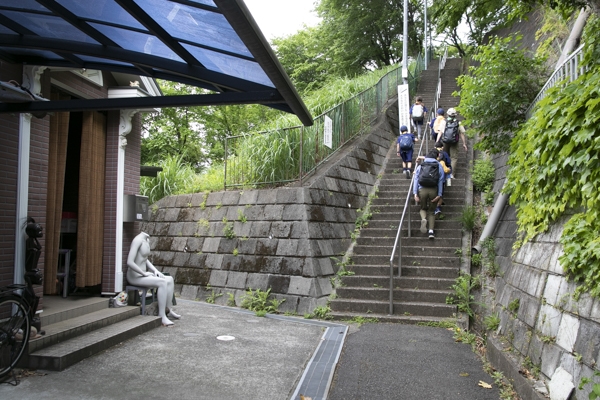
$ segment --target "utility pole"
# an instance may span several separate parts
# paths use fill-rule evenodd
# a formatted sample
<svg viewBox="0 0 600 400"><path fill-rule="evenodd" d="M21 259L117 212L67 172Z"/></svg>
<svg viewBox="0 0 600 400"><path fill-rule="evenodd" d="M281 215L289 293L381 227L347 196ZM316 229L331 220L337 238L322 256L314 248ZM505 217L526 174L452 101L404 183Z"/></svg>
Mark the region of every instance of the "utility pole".
<svg viewBox="0 0 600 400"><path fill-rule="evenodd" d="M404 84L408 84L408 55L407 57L408 49L408 0L404 0L403 21L403 46L402 75Z"/></svg>
<svg viewBox="0 0 600 400"><path fill-rule="evenodd" d="M428 56L429 58L427 42L428 34L428 27L427 12L428 4L427 0L424 0L424 34L423 38L424 48L424 69L427 70L428 66Z"/></svg>

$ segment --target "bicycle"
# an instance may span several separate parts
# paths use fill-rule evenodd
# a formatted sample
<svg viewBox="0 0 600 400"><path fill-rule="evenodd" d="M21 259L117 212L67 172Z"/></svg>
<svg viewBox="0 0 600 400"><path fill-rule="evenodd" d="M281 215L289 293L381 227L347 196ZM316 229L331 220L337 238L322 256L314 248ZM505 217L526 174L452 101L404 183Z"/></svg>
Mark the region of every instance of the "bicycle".
<svg viewBox="0 0 600 400"><path fill-rule="evenodd" d="M33 316L36 310L32 309L31 302L28 298L31 294L28 289L28 285L22 284L14 284L3 287L0 287L0 379L9 374L17 364L25 351L30 336ZM17 385L18 381L14 375L13 376Z"/></svg>

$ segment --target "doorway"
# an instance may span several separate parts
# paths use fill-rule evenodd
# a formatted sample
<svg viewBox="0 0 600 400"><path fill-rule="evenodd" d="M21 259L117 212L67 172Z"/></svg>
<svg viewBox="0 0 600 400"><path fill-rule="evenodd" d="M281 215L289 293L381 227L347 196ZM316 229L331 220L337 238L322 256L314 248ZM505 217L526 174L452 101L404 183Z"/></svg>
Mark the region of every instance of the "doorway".
<svg viewBox="0 0 600 400"><path fill-rule="evenodd" d="M84 293L99 293L102 276L102 266L104 235L104 201L106 141L106 118L101 112L73 112L71 113L57 113L51 120L49 155L47 221L48 231L46 255L48 260L59 260L55 263L46 262L46 275L44 285L44 294L69 293L81 288Z"/></svg>

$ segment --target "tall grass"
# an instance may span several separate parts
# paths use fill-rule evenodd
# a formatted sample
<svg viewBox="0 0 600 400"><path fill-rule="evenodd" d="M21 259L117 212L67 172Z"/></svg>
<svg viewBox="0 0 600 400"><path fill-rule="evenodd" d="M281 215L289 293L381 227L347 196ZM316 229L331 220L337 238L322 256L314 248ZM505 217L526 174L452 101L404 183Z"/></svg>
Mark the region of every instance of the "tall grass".
<svg viewBox="0 0 600 400"><path fill-rule="evenodd" d="M191 184L196 174L192 167L182 162L182 157L169 156L160 162L158 166L162 167L162 171L158 173L156 178L146 177L141 177L140 184L140 191L143 196L148 196L150 205L162 198L174 194L186 193L185 189Z"/></svg>
<svg viewBox="0 0 600 400"><path fill-rule="evenodd" d="M288 119L279 119L273 122L275 129L259 134L241 136L228 139L227 182L229 186L243 186L283 183L298 179L301 174L309 173L322 161L328 157L337 149L353 137L362 133L362 129L368 127L377 110L378 90L385 90L375 86L385 74L398 67L390 67L351 79L340 79L306 97L305 101L314 114L321 114L314 121L314 125L309 127L298 126L296 121L295 125L283 126L292 121ZM324 120L323 114L333 120L332 148L325 146L322 139ZM302 171L299 170L302 162Z"/></svg>
<svg viewBox="0 0 600 400"><path fill-rule="evenodd" d="M291 114L285 114L273 120L266 121L255 132L268 132L260 134L252 133L228 141L227 182L237 182L240 186L259 183L289 182L298 178L301 161L303 166L303 173L308 173L320 162L328 157L333 151L322 144L323 118L317 118L313 126L307 127L300 126L297 117ZM319 116L325 113L333 120L333 150L360 132L360 128L369 125L368 116L377 105L375 90L357 97L358 94L376 85L380 79L398 66L391 66L352 78L335 79L326 86L302 97L313 116ZM159 164L163 169L156 178L142 177L140 192L149 197L149 202L153 203L168 195L223 190L225 178L223 165L213 165L200 174L195 174L191 168L182 164L180 158L169 157ZM344 107L333 108L345 102ZM416 66L411 65L411 74ZM301 141L303 149L301 154Z"/></svg>

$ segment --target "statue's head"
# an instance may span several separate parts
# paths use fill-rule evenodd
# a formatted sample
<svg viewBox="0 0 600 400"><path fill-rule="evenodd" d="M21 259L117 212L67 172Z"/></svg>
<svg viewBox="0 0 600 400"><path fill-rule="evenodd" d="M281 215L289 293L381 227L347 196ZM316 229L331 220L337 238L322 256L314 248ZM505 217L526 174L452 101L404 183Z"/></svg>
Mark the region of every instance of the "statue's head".
<svg viewBox="0 0 600 400"><path fill-rule="evenodd" d="M43 230L42 226L34 221L33 218L29 218L26 227L26 234L31 238L41 238L43 235Z"/></svg>

